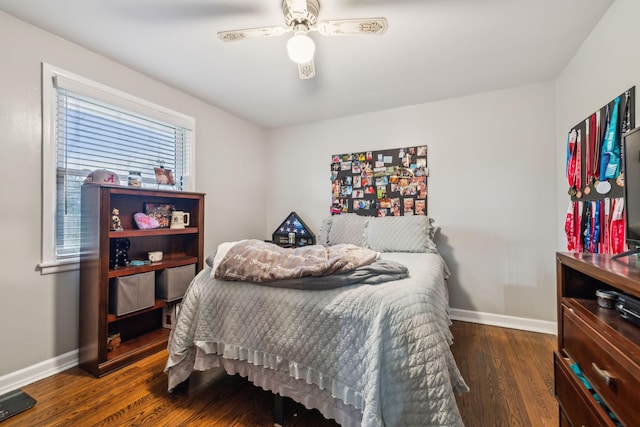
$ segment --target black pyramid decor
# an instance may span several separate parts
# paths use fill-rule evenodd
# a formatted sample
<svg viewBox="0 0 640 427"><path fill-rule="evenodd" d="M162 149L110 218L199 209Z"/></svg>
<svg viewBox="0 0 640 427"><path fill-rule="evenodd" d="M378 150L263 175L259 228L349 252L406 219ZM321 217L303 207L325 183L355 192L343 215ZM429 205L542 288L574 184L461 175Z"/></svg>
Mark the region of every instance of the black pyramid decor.
<svg viewBox="0 0 640 427"><path fill-rule="evenodd" d="M276 230L272 235L273 242L281 246L298 246L315 245L315 235L295 212L291 212L280 226Z"/></svg>

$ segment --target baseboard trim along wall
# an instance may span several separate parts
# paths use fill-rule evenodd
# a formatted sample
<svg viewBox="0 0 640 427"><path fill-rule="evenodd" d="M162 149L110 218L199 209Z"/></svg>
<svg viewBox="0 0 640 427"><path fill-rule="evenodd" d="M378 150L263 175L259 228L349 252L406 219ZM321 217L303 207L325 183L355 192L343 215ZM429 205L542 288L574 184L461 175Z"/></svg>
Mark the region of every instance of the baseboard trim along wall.
<svg viewBox="0 0 640 427"><path fill-rule="evenodd" d="M0 376L0 395L4 394L24 386L74 367L78 365L78 350L74 350L64 354L3 376Z"/></svg>
<svg viewBox="0 0 640 427"><path fill-rule="evenodd" d="M451 308L450 313L451 319L461 321L476 323L493 326L550 334L557 335L557 323L555 322L509 316L497 314L478 312Z"/></svg>
<svg viewBox="0 0 640 427"><path fill-rule="evenodd" d="M64 371L78 365L78 349L59 356L6 375L0 377L0 395L50 376ZM521 330L551 334L557 334L557 324L553 322L487 313L478 312L458 309L450 309L450 317L454 320L456 320Z"/></svg>

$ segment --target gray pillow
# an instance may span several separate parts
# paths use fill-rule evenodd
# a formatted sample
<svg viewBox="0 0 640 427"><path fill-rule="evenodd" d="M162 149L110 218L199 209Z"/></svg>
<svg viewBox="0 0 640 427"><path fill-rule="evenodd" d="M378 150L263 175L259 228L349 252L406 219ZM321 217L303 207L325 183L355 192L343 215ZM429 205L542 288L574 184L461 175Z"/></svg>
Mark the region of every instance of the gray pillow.
<svg viewBox="0 0 640 427"><path fill-rule="evenodd" d="M370 249L380 252L429 252L436 253L437 249L431 237L435 230L429 217L425 216L401 216L397 217L378 217L370 219L367 229L367 244Z"/></svg>
<svg viewBox="0 0 640 427"><path fill-rule="evenodd" d="M317 239L316 244L326 246L328 246L329 242L329 234L333 221L333 216L329 216L323 220L316 238Z"/></svg>
<svg viewBox="0 0 640 427"><path fill-rule="evenodd" d="M213 265L213 262L215 258L217 251L217 249L216 248L205 260L206 264L210 267L214 266Z"/></svg>
<svg viewBox="0 0 640 427"><path fill-rule="evenodd" d="M369 217L362 216L351 213L346 214L336 215L332 217L332 223L328 235L328 245L335 245L343 243L366 247L366 230Z"/></svg>

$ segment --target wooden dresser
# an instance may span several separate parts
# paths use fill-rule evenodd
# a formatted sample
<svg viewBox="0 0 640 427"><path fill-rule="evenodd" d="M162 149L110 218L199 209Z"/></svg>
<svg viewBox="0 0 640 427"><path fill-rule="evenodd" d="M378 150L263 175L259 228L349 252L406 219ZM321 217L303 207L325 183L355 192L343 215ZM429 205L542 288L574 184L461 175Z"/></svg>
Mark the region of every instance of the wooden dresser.
<svg viewBox="0 0 640 427"><path fill-rule="evenodd" d="M558 328L558 350L554 355L555 391L560 411L560 426L615 426L606 409L595 400L594 392L625 427L640 426L640 328L621 318L615 309L602 308L598 304L595 291L599 289L613 290L640 298L640 262L633 256L611 261L611 255L589 254L570 254L558 253L556 257L557 272ZM576 362L584 377L593 389L589 390L571 367Z"/></svg>

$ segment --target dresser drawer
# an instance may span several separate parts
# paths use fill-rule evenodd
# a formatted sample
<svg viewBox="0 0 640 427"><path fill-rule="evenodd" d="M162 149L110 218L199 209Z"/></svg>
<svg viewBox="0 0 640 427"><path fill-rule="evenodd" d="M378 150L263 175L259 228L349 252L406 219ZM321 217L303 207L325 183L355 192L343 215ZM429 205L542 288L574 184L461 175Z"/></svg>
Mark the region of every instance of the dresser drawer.
<svg viewBox="0 0 640 427"><path fill-rule="evenodd" d="M630 426L637 422L640 405L640 368L622 352L599 334L569 308L563 305L564 345L564 350L580 367L584 375L601 397L624 425Z"/></svg>
<svg viewBox="0 0 640 427"><path fill-rule="evenodd" d="M556 353L554 353L555 391L560 407L560 425L569 427L572 425L578 427L583 426L596 427L600 426L613 427L613 423L571 370L567 362ZM566 421L570 419L570 424Z"/></svg>

